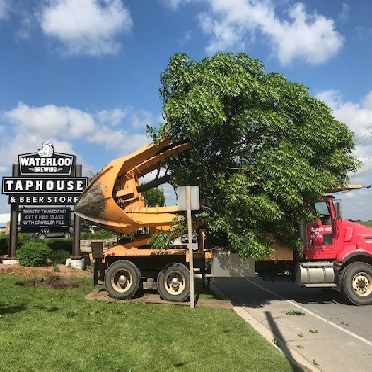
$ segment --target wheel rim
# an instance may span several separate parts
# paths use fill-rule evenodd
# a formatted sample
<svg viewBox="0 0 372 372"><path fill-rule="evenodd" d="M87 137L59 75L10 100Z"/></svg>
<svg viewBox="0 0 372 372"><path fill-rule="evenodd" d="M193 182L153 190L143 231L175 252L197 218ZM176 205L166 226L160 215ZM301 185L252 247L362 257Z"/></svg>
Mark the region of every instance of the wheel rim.
<svg viewBox="0 0 372 372"><path fill-rule="evenodd" d="M372 279L371 275L365 272L360 272L353 276L353 278L352 285L355 292L358 296L369 296L372 292Z"/></svg>
<svg viewBox="0 0 372 372"><path fill-rule="evenodd" d="M117 292L124 293L128 291L131 287L133 280L132 276L128 270L123 269L119 269L112 275L111 280L111 285Z"/></svg>
<svg viewBox="0 0 372 372"><path fill-rule="evenodd" d="M164 283L164 288L166 289L168 293L175 296L181 293L185 290L186 286L186 280L184 276L178 271L171 271L165 276Z"/></svg>

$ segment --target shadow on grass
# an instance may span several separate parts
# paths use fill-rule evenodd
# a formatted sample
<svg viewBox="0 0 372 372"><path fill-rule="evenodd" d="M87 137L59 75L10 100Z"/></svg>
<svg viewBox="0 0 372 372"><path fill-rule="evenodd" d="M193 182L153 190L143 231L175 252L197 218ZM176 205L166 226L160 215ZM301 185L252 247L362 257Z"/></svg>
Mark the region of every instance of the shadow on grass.
<svg viewBox="0 0 372 372"><path fill-rule="evenodd" d="M36 309L48 312L55 312L59 310L59 308L54 306L37 305L35 305L34 308L38 308Z"/></svg>
<svg viewBox="0 0 372 372"><path fill-rule="evenodd" d="M26 306L24 304L13 306L5 305L0 303L0 315L11 314L17 313L22 311L26 310Z"/></svg>

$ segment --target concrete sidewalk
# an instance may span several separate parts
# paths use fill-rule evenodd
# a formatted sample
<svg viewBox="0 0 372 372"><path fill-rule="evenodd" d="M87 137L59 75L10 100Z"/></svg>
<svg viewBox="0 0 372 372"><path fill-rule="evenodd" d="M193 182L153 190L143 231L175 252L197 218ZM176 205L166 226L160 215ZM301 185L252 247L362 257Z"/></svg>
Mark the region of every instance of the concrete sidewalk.
<svg viewBox="0 0 372 372"><path fill-rule="evenodd" d="M211 283L212 290L223 299L229 298L232 302L234 310L257 331L271 343L278 347L284 354L288 360L293 361L305 371L341 372L346 371L372 371L372 346L362 338L358 339L355 335L305 309L294 301L285 299L247 280L229 278L228 280L216 279Z"/></svg>

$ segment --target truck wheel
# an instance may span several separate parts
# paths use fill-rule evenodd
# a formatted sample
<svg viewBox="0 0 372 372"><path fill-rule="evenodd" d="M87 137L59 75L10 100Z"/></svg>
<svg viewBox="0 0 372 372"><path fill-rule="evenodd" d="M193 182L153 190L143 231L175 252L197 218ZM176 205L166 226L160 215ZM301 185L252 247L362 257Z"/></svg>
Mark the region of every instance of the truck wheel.
<svg viewBox="0 0 372 372"><path fill-rule="evenodd" d="M130 261L124 260L119 260L110 265L106 272L104 280L106 289L110 297L117 299L128 299L132 297L137 291L139 287L140 283L141 275L139 270L135 264Z"/></svg>
<svg viewBox="0 0 372 372"><path fill-rule="evenodd" d="M342 292L347 299L352 303L356 305L365 305L372 304L372 266L366 263L362 262L354 262L348 266L343 274L342 281Z"/></svg>
<svg viewBox="0 0 372 372"><path fill-rule="evenodd" d="M170 301L177 302L181 302L185 300L189 297L190 287L190 275L189 271L183 264L177 263L173 263L168 265L167 265L161 270L159 274L157 283L159 292L163 299Z"/></svg>

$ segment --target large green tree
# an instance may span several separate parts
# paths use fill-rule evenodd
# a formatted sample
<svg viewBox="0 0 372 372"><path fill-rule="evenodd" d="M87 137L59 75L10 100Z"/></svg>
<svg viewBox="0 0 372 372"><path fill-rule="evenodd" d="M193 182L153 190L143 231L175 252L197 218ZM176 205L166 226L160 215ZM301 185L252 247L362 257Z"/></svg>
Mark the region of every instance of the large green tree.
<svg viewBox="0 0 372 372"><path fill-rule="evenodd" d="M351 153L354 146L353 134L345 125L334 118L330 109L325 103L311 96L306 86L288 81L284 76L277 73L266 73L263 63L244 54L219 54L196 63L185 54L180 53L173 56L161 77L161 92L165 121L158 130L152 129L154 137L168 136L175 140L191 139L192 149L168 162L174 185L199 185L203 216L209 230L209 237L217 239L219 243L228 244L236 248L241 254L259 258L269 253L272 247L270 237L275 236L277 240L294 248L301 245L298 235L299 222L314 217L313 204L324 192L347 182L346 173L357 168L358 163Z"/></svg>

